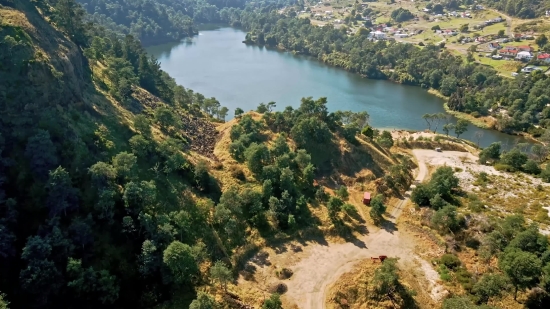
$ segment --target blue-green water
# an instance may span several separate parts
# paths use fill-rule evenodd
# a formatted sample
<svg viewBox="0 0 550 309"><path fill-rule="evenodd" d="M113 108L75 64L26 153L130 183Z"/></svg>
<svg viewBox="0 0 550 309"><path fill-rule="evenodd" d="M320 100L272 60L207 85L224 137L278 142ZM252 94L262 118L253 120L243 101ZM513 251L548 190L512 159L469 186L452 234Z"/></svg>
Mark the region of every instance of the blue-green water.
<svg viewBox="0 0 550 309"><path fill-rule="evenodd" d="M231 117L235 108L240 107L246 111L255 109L260 102L276 101L278 111L289 105L297 108L302 97L327 97L329 110L367 111L370 115L370 123L375 127L381 128L423 130L427 128L425 121L421 118L423 114L444 112L442 100L428 93L419 87L407 86L384 81L366 79L341 69L328 66L311 58L244 44L245 32L231 28L200 31L199 35L181 42L151 47L147 50L161 61L162 69L168 72L180 84L203 94L207 97L215 97L225 106L229 108ZM495 141L501 141L506 149L523 139L491 130L480 129L471 125L461 137L477 142L474 134L479 131L483 133L479 146L486 146Z"/></svg>

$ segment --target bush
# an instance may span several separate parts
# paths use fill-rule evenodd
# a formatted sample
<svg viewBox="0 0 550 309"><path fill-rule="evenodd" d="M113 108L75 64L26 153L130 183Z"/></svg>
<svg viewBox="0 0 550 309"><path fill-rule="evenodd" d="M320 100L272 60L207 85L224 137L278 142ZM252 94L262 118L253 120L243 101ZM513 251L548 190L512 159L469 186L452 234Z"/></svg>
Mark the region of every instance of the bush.
<svg viewBox="0 0 550 309"><path fill-rule="evenodd" d="M240 167L236 165L232 165L229 169L231 176L236 179L243 181L246 181L246 177L244 172L241 167Z"/></svg>
<svg viewBox="0 0 550 309"><path fill-rule="evenodd" d="M524 164L523 169L526 173L534 175L538 175L541 171L541 169L537 163L534 160L530 159Z"/></svg>
<svg viewBox="0 0 550 309"><path fill-rule="evenodd" d="M344 200L348 200L349 196L349 194L346 186L340 186L336 193L338 196Z"/></svg>
<svg viewBox="0 0 550 309"><path fill-rule="evenodd" d="M497 171L514 172L515 170L514 168L509 165L500 163L498 163L494 165L494 167Z"/></svg>
<svg viewBox="0 0 550 309"><path fill-rule="evenodd" d="M439 263L446 266L449 269L454 270L460 266L461 265L461 261L460 260L456 255L452 254L445 254L440 258Z"/></svg>

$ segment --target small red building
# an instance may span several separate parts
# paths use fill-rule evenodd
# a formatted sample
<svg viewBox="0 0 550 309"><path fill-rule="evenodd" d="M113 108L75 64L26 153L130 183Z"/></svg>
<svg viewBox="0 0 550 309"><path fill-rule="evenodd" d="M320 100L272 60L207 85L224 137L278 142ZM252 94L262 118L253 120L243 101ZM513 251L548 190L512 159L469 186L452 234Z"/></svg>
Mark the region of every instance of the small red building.
<svg viewBox="0 0 550 309"><path fill-rule="evenodd" d="M370 205L371 200L371 196L369 192L364 192L363 203L363 204L368 205Z"/></svg>

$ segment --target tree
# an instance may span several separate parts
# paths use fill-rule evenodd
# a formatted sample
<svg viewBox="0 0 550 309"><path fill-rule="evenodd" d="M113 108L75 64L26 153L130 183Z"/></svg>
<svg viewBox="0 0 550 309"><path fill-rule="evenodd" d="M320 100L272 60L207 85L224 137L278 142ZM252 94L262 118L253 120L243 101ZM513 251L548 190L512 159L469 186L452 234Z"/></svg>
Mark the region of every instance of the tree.
<svg viewBox="0 0 550 309"><path fill-rule="evenodd" d="M518 290L530 288L536 285L541 274L542 268L541 261L537 257L537 256L531 253L522 251L516 248L510 248L505 250L505 251L499 259L499 268L509 277L511 282L514 287L514 300L516 300Z"/></svg>
<svg viewBox="0 0 550 309"><path fill-rule="evenodd" d="M504 276L500 274L484 274L480 279L473 287L472 292L478 296L481 302L486 303L493 297L500 297L507 288L508 284L508 279Z"/></svg>
<svg viewBox="0 0 550 309"><path fill-rule="evenodd" d="M241 108L237 108L235 109L235 113L234 113L236 118L240 118L241 116L244 112Z"/></svg>
<svg viewBox="0 0 550 309"><path fill-rule="evenodd" d="M101 188L108 186L110 182L116 178L116 172L115 168L111 165L104 162L98 162L89 168L89 173L96 187Z"/></svg>
<svg viewBox="0 0 550 309"><path fill-rule="evenodd" d="M275 294L277 293L273 294L269 297L269 298L265 300L261 308L262 309L283 309L279 294Z"/></svg>
<svg viewBox="0 0 550 309"><path fill-rule="evenodd" d="M538 48L543 48L549 41L545 34L541 34L535 39L535 43L540 47Z"/></svg>
<svg viewBox="0 0 550 309"><path fill-rule="evenodd" d="M459 119L456 124L454 128L454 132L455 132L457 138L459 138L460 135L467 131L468 123L466 120L460 119Z"/></svg>
<svg viewBox="0 0 550 309"><path fill-rule="evenodd" d="M534 175L536 175L540 174L541 170L541 169L537 163L537 162L531 159L527 160L527 161L523 167L523 170L527 173Z"/></svg>
<svg viewBox="0 0 550 309"><path fill-rule="evenodd" d="M68 208L69 209L77 206L77 190L72 187L71 179L69 174L63 167L59 167L54 170L50 171L50 174L47 186L48 192L48 197L46 201L47 206L49 209L50 217L54 217L59 215L62 213L66 216Z"/></svg>
<svg viewBox="0 0 550 309"><path fill-rule="evenodd" d="M460 32L464 33L468 32L469 26L469 24L464 24L460 26L459 29Z"/></svg>
<svg viewBox="0 0 550 309"><path fill-rule="evenodd" d="M420 206L425 206L430 205L431 194L429 186L426 184L418 184L413 190L411 194L411 200L416 204Z"/></svg>
<svg viewBox="0 0 550 309"><path fill-rule="evenodd" d="M137 161L137 157L133 154L126 152L121 152L112 158L113 166L117 173L117 176L125 179L129 179L133 176L135 168Z"/></svg>
<svg viewBox="0 0 550 309"><path fill-rule="evenodd" d="M222 108L221 106L221 110L220 108L218 112L219 119L223 120L224 122L225 120L225 119L229 110L227 107L223 106Z"/></svg>
<svg viewBox="0 0 550 309"><path fill-rule="evenodd" d="M195 165L194 172L194 179L197 186L201 191L206 191L209 189L211 178L208 171L208 166L206 161L204 160L199 160L199 162Z"/></svg>
<svg viewBox="0 0 550 309"><path fill-rule="evenodd" d="M499 142L494 142L480 152L479 158L479 162L482 164L487 164L487 163L491 164L500 159L501 151L501 143Z"/></svg>
<svg viewBox="0 0 550 309"><path fill-rule="evenodd" d="M336 215L341 209L341 208L344 204L344 203L340 198L332 196L329 200L327 204L327 208L329 213L330 218L334 218Z"/></svg>
<svg viewBox="0 0 550 309"><path fill-rule="evenodd" d="M29 138L25 150L25 155L29 160L31 171L38 180L45 181L48 177L48 173L51 169L55 168L58 163L58 158L56 154L56 148L51 140L49 132L44 130L38 130L38 133Z"/></svg>
<svg viewBox="0 0 550 309"><path fill-rule="evenodd" d="M76 44L81 45L86 44L86 38L84 24L83 20L85 13L78 3L73 0L58 0L55 7L54 19L57 24L63 29Z"/></svg>
<svg viewBox="0 0 550 309"><path fill-rule="evenodd" d="M86 299L89 303L98 300L100 304L105 305L112 304L118 298L119 288L115 276L109 274L107 270L95 271L92 267L86 268L82 267L81 260L69 258L67 265L67 272L70 281L66 285L77 295L79 299Z"/></svg>
<svg viewBox="0 0 550 309"><path fill-rule="evenodd" d="M268 112L268 108L266 104L264 103L260 103L258 107L257 108L256 112L264 114L262 113L264 113Z"/></svg>
<svg viewBox="0 0 550 309"><path fill-rule="evenodd" d="M163 261L170 271L175 282L181 284L188 282L198 271L198 267L196 263L190 246L182 243L178 241L174 241L163 251Z"/></svg>
<svg viewBox="0 0 550 309"><path fill-rule="evenodd" d="M442 129L444 133L448 136L450 131L454 129L454 125L449 123L442 126L444 127Z"/></svg>
<svg viewBox="0 0 550 309"><path fill-rule="evenodd" d="M433 12L437 14L442 14L444 9L443 7L444 6L439 3L438 3L433 6Z"/></svg>
<svg viewBox="0 0 550 309"><path fill-rule="evenodd" d="M502 29L500 30L499 30L497 34L499 38L500 37L501 38L505 36L505 31L506 30Z"/></svg>
<svg viewBox="0 0 550 309"><path fill-rule="evenodd" d="M379 194L378 193L371 201L370 206L371 204L371 209L369 213L371 217L375 222L379 222L382 218L382 216L385 212L386 211L386 207L384 204L384 199L383 195Z"/></svg>
<svg viewBox="0 0 550 309"><path fill-rule="evenodd" d="M432 177L429 183L429 188L433 195L440 194L443 199L450 200L452 195L452 191L459 188L459 179L455 176L452 168L448 166L443 166L437 168Z"/></svg>
<svg viewBox="0 0 550 309"><path fill-rule="evenodd" d="M515 148L505 153L501 156L501 158L500 162L509 166L513 169L516 170L521 170L524 164L527 162L528 158L526 154L521 152L519 149Z"/></svg>
<svg viewBox="0 0 550 309"><path fill-rule="evenodd" d="M189 309L216 309L219 307L218 306L214 298L208 294L202 291L199 291L196 299L192 301L189 307Z"/></svg>
<svg viewBox="0 0 550 309"><path fill-rule="evenodd" d="M536 156L539 161L539 162L543 162L545 160L549 153L549 149L547 146L539 145L541 144L536 144L531 147L531 153L535 156Z"/></svg>
<svg viewBox="0 0 550 309"><path fill-rule="evenodd" d="M448 232L454 233L460 229L462 222L457 213L457 208L454 206L448 205L437 211L433 214L431 221L432 226L440 232L440 233L445 234Z"/></svg>
<svg viewBox="0 0 550 309"><path fill-rule="evenodd" d="M210 269L210 274L212 278L220 283L224 290L225 292L227 289L227 282L228 282L232 280L232 274L230 269L226 267L224 263L220 261L216 261L212 267Z"/></svg>
<svg viewBox="0 0 550 309"><path fill-rule="evenodd" d="M346 186L342 185L337 191L336 193L339 197L345 201L346 200L349 198L349 194Z"/></svg>
<svg viewBox="0 0 550 309"><path fill-rule="evenodd" d="M422 117L426 122L429 130L431 131L431 127L433 123L435 114L431 114L427 113L422 116Z"/></svg>
<svg viewBox="0 0 550 309"><path fill-rule="evenodd" d="M374 134L372 127L368 126L363 127L362 131L361 129L361 134L367 137L372 139Z"/></svg>
<svg viewBox="0 0 550 309"><path fill-rule="evenodd" d="M394 144L393 138L390 132L385 130L384 129L381 134L376 140L379 144L386 148L389 148L393 146Z"/></svg>
<svg viewBox="0 0 550 309"><path fill-rule="evenodd" d="M268 163L270 158L268 149L265 143L260 144L252 143L246 150L244 155L247 161L247 165L251 172L258 176L261 175L264 166Z"/></svg>
<svg viewBox="0 0 550 309"><path fill-rule="evenodd" d="M151 124L150 122L145 115L137 115L134 119L134 128L141 134L145 136L150 136L151 134Z"/></svg>

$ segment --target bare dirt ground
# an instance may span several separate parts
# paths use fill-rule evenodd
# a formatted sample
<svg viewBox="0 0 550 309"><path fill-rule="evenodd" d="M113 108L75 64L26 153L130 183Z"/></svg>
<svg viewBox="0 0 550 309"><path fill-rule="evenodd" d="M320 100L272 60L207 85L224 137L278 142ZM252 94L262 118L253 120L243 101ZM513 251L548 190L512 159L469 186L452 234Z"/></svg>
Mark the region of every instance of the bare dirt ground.
<svg viewBox="0 0 550 309"><path fill-rule="evenodd" d="M444 288L437 283L438 275L429 263L415 253L415 239L409 235L400 232L396 225L396 221L403 209L407 205L411 191L405 193L404 198L393 207L388 209L389 219L382 228L357 238L353 242L339 243L321 243L290 244L285 247L271 251L268 265L253 263L255 281L266 286L272 286L280 282L274 274L276 270L283 267L291 269L293 273L292 277L284 281L288 290L283 298L286 305L294 308L311 309L326 308L328 287L335 282L345 273L351 271L358 262L366 260L371 263L370 258L382 255L399 258L400 265L406 268L413 268L420 269L428 282L426 288L435 302L440 301L446 294ZM427 157L423 152L419 152L416 183L424 181L428 174L428 167L424 161ZM244 283L244 278L240 278L239 283Z"/></svg>

